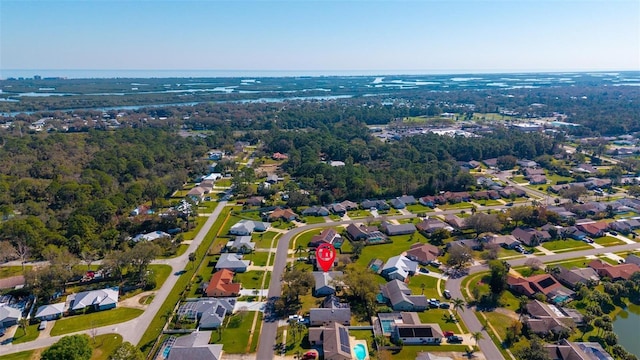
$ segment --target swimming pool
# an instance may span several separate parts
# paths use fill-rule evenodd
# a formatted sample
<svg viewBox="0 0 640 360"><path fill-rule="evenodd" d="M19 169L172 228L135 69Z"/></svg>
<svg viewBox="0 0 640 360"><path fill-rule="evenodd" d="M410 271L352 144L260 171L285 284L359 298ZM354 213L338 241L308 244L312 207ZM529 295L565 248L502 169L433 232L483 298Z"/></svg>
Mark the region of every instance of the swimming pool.
<svg viewBox="0 0 640 360"><path fill-rule="evenodd" d="M380 319L380 323L384 334L387 335L391 334L392 330L392 325L394 322L394 320L384 320Z"/></svg>
<svg viewBox="0 0 640 360"><path fill-rule="evenodd" d="M364 360L367 356L367 351L364 345L362 344L356 344L353 349L353 351L357 360Z"/></svg>

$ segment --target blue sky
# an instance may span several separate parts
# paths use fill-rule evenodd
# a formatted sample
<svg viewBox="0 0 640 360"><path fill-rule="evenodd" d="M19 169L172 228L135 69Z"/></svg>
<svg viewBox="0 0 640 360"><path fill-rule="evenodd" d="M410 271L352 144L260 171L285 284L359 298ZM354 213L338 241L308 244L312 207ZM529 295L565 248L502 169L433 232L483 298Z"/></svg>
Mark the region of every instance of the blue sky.
<svg viewBox="0 0 640 360"><path fill-rule="evenodd" d="M574 1L570 0L416 1L192 1L90 0L62 1L0 0L0 69L122 69L297 70L421 70L437 72L475 72L615 70L640 70L640 0Z"/></svg>

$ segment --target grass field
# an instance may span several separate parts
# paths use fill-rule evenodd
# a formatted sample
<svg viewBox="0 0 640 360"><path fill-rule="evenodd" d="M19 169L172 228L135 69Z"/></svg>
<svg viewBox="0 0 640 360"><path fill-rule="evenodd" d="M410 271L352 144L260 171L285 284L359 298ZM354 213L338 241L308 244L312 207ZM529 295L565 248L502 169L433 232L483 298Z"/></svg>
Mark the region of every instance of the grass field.
<svg viewBox="0 0 640 360"><path fill-rule="evenodd" d="M606 236L602 237L593 239L595 243L605 246L611 246L623 244L625 243L623 241L612 236Z"/></svg>
<svg viewBox="0 0 640 360"><path fill-rule="evenodd" d="M416 233L412 241L410 235L397 236L393 237L393 242L391 243L375 245L370 245L365 247L356 263L360 266L366 267L372 259L378 258L385 262L389 258L409 249L411 245L416 244L420 239L424 243L424 238L420 235Z"/></svg>
<svg viewBox="0 0 640 360"><path fill-rule="evenodd" d="M15 344L32 341L38 338L39 333L38 328L39 324L35 324L27 326L25 335L23 328L18 328L15 333L12 343Z"/></svg>
<svg viewBox="0 0 640 360"><path fill-rule="evenodd" d="M542 245L545 249L553 251L558 251L572 249L570 250L575 250L579 248L591 248L591 246L587 245L585 242L577 240L569 239L564 240L559 240L547 242L543 243Z"/></svg>
<svg viewBox="0 0 640 360"><path fill-rule="evenodd" d="M184 240L193 240L193 239L200 230L206 221L206 217L199 217L199 216L195 218L196 224L195 228L191 230L184 233Z"/></svg>
<svg viewBox="0 0 640 360"><path fill-rule="evenodd" d="M244 256L245 259L248 259L252 261L252 265L257 266L266 266L269 254L270 253L264 252L254 252L252 253Z"/></svg>
<svg viewBox="0 0 640 360"><path fill-rule="evenodd" d="M365 218L369 216L372 216L370 212L367 210L350 210L352 211L348 211L347 214L350 217L348 218L354 219Z"/></svg>
<svg viewBox="0 0 640 360"><path fill-rule="evenodd" d="M51 332L51 336L56 336L103 326L124 322L137 317L143 313L141 309L125 308L119 308L82 315L77 315L59 320L57 320Z"/></svg>
<svg viewBox="0 0 640 360"><path fill-rule="evenodd" d="M91 360L107 360L110 356L113 351L122 343L123 339L121 335L117 334L105 334L96 336L95 339L90 340L90 344L93 349Z"/></svg>
<svg viewBox="0 0 640 360"><path fill-rule="evenodd" d="M0 267L0 279L19 275L23 274L23 270L21 266L2 266L4 267ZM29 269L32 267L26 266L25 269Z"/></svg>
<svg viewBox="0 0 640 360"><path fill-rule="evenodd" d="M241 283L243 288L248 289L257 289L261 288L262 278L265 272L263 271L250 271L243 273L236 273L234 278L234 282ZM267 285L268 287L268 282Z"/></svg>
<svg viewBox="0 0 640 360"><path fill-rule="evenodd" d="M412 291L413 294L424 294L425 297L430 298L435 298L439 299L441 297L438 293L437 285L438 279L434 277L425 275L416 275L410 278L409 287ZM424 293L421 285L424 285Z"/></svg>
<svg viewBox="0 0 640 360"><path fill-rule="evenodd" d="M305 223L307 224L311 224L324 223L326 222L324 218L325 217L319 216L305 216L307 217L303 217Z"/></svg>
<svg viewBox="0 0 640 360"><path fill-rule="evenodd" d="M433 212L434 210L429 207L423 205L418 203L419 204L408 205L405 209L415 214L423 213L428 212Z"/></svg>
<svg viewBox="0 0 640 360"><path fill-rule="evenodd" d="M251 327L254 317L254 312L239 312L225 319L225 326L222 331L222 338L219 342L217 332L212 332L212 339L217 343L222 343L224 352L231 354L238 354L251 353L255 352L259 335L260 326L259 325L262 319L262 314L260 313L257 320L256 332L253 336L253 340L250 346L249 341Z"/></svg>
<svg viewBox="0 0 640 360"><path fill-rule="evenodd" d="M35 350L30 350L32 351L24 351L7 355L1 356L0 355L0 360L32 360L39 359L39 357L35 357Z"/></svg>
<svg viewBox="0 0 640 360"><path fill-rule="evenodd" d="M474 206L470 203L466 202L459 202L461 203L443 205L439 205L438 208L443 210L447 210L466 209L470 209Z"/></svg>
<svg viewBox="0 0 640 360"><path fill-rule="evenodd" d="M443 331L451 331L455 333L460 333L457 324L450 318L450 314L448 310L444 309L430 309L423 312L417 313L422 323L436 323L440 326ZM460 323L464 333L466 328Z"/></svg>
<svg viewBox="0 0 640 360"><path fill-rule="evenodd" d="M264 232L256 233L252 234L252 241L256 243L256 248L266 249L271 247L272 240L277 236L281 234L273 231L266 231ZM277 242L274 242L274 247L277 246Z"/></svg>

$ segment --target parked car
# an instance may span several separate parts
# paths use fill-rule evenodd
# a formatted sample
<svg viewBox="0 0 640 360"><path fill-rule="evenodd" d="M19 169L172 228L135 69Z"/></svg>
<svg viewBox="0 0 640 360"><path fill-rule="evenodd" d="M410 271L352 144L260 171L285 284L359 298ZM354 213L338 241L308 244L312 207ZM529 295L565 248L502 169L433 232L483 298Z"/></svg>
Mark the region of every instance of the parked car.
<svg viewBox="0 0 640 360"><path fill-rule="evenodd" d="M589 237L585 237L584 240L587 243L594 243L594 240Z"/></svg>
<svg viewBox="0 0 640 360"><path fill-rule="evenodd" d="M610 234L614 236L617 236L619 234L615 231L610 231Z"/></svg>
<svg viewBox="0 0 640 360"><path fill-rule="evenodd" d="M508 202L510 203L506 203L505 206L510 207L514 205L514 203L512 202Z"/></svg>
<svg viewBox="0 0 640 360"><path fill-rule="evenodd" d="M451 299L451 294L449 290L444 290L443 294L446 299Z"/></svg>
<svg viewBox="0 0 640 360"><path fill-rule="evenodd" d="M448 309L450 308L450 304L448 303L443 303L445 302L439 304L439 308L444 309Z"/></svg>
<svg viewBox="0 0 640 360"><path fill-rule="evenodd" d="M429 270L426 268L420 268L419 272L420 271L422 273L429 273Z"/></svg>
<svg viewBox="0 0 640 360"><path fill-rule="evenodd" d="M448 343L462 343L463 339L462 337L453 335L453 336L448 337L447 340Z"/></svg>
<svg viewBox="0 0 640 360"><path fill-rule="evenodd" d="M47 325L47 320L42 320L44 321L41 321L38 327L39 328L37 329L41 331L46 329Z"/></svg>

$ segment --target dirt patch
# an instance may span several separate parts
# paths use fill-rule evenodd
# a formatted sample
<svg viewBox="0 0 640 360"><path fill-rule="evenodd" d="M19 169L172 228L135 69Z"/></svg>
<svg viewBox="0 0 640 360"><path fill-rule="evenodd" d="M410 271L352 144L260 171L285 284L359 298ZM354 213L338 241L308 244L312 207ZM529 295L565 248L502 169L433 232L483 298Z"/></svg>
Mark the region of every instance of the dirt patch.
<svg viewBox="0 0 640 360"><path fill-rule="evenodd" d="M269 174L273 174L280 170L280 165L278 164L264 164L254 169L257 175L258 174L264 174L265 176Z"/></svg>

